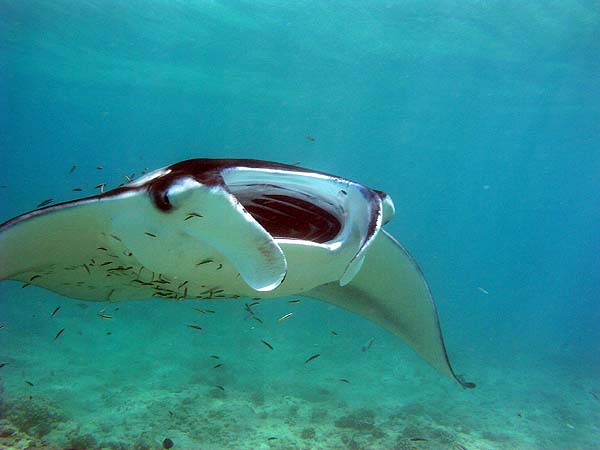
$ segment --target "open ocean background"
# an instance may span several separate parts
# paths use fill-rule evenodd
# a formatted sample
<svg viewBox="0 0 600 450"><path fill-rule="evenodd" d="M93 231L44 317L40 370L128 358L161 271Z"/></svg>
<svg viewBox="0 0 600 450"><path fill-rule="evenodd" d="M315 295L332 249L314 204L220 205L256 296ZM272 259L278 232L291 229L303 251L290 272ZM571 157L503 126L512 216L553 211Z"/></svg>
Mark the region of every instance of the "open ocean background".
<svg viewBox="0 0 600 450"><path fill-rule="evenodd" d="M294 164L343 176L388 193L396 204L396 216L386 228L406 246L422 267L436 299L448 350L456 370L479 387L467 391L435 372L395 338L364 319L323 303L303 298L289 321L279 324L275 320L293 308L284 300L267 300L259 307L263 324L247 319L242 302L129 302L107 305L115 320L103 321L95 315L105 304L81 302L8 280L0 285L0 377L0 448L159 449L166 437L179 449L600 449L600 3L596 1L166 1L42 1L0 0L0 222L36 207L43 199L65 200L97 192L96 185L118 186L129 175L191 158L256 158ZM314 352L323 356L307 366L302 362ZM202 333L185 327L192 321L203 325ZM199 317L191 306L215 310ZM219 355L223 366L215 370L212 354ZM268 340L276 348L271 353L259 340ZM56 342L53 337L61 327L67 331ZM373 345L366 353L360 350L373 337Z"/></svg>

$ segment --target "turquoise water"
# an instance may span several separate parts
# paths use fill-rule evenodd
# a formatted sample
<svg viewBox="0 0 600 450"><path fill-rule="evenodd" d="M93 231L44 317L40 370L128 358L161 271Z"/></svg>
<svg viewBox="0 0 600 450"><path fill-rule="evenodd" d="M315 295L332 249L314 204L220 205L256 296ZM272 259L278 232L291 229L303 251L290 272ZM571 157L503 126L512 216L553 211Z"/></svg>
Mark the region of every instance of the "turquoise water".
<svg viewBox="0 0 600 450"><path fill-rule="evenodd" d="M0 283L0 398L0 448L98 449L162 448L164 438L172 439L175 449L592 449L600 447L600 232L600 58L600 6L597 1L533 2L387 2L31 1L0 1L0 222L32 209L45 199L66 200L98 193L97 184L117 187L128 176L191 158L254 158L296 164L342 176L388 193L395 201L396 215L386 228L407 247L424 271L436 301L450 357L458 372L478 385L469 391L434 371L398 339L363 318L315 300L287 303L292 298L263 301L258 309L262 324L248 317L241 300L167 302L156 300L104 304L78 301L14 281ZM303 361L317 352L322 356L306 366ZM290 311L295 315L281 324L276 320ZM203 325L202 332L186 327L191 322ZM97 317L103 307L113 320ZM215 311L200 315L193 307Z"/></svg>

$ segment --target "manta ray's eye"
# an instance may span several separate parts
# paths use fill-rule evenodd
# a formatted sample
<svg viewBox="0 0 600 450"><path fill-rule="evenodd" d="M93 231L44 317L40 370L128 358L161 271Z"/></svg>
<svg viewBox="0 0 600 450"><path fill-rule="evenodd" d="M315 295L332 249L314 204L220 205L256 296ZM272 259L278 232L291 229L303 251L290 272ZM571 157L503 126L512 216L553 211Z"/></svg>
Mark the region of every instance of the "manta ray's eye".
<svg viewBox="0 0 600 450"><path fill-rule="evenodd" d="M155 199L155 203L157 207L163 211L168 211L172 209L172 206L169 200L169 198L168 191L163 191L159 193L159 194Z"/></svg>
<svg viewBox="0 0 600 450"><path fill-rule="evenodd" d="M156 208L164 212L172 211L173 207L169 198L169 187L171 184L170 180L159 179L151 183L148 187L148 192Z"/></svg>
<svg viewBox="0 0 600 450"><path fill-rule="evenodd" d="M156 208L164 212L171 212L177 209L191 193L194 189L198 187L200 183L189 177L177 177L172 175L163 177L153 182L148 189Z"/></svg>

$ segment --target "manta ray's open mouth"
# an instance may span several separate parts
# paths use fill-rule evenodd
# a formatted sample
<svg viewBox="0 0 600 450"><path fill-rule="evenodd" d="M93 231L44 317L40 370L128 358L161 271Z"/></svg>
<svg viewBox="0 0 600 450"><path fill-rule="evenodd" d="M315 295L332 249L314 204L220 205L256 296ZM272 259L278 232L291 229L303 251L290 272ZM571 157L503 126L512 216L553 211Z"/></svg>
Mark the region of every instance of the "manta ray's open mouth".
<svg viewBox="0 0 600 450"><path fill-rule="evenodd" d="M326 209L318 204L324 201L307 195L301 197L299 193L277 186L267 186L262 184L238 186L232 190L235 196L249 213L275 238L297 239L319 243L324 243L334 240L342 229L342 224L336 216Z"/></svg>

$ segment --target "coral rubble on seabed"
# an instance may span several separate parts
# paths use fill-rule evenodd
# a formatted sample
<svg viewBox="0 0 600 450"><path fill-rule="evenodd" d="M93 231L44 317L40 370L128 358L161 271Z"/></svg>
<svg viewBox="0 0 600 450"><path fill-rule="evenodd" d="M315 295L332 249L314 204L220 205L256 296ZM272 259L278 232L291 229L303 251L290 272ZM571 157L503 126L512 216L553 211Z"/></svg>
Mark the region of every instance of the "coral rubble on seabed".
<svg viewBox="0 0 600 450"><path fill-rule="evenodd" d="M30 449L53 448L121 450L134 447L138 449L160 449L165 436L173 439L174 448L233 449L251 448L258 449L328 449L343 448L361 450L386 448L402 450L419 449L448 449L459 443L470 450L495 448L494 443L481 438L477 441L464 430L453 430L436 423L424 413L423 408L413 404L391 411L379 412L366 408L352 408L323 389L319 389L315 396L307 399L287 395L276 398L268 398L262 392L246 393L220 389L208 386L193 386L183 392L171 393L166 391L146 392L124 401L136 404L137 408L121 419L105 410L105 416L98 415L98 423L82 426L81 421L68 418L54 406L40 398L12 400L3 404L0 425L0 447L8 449Z"/></svg>

